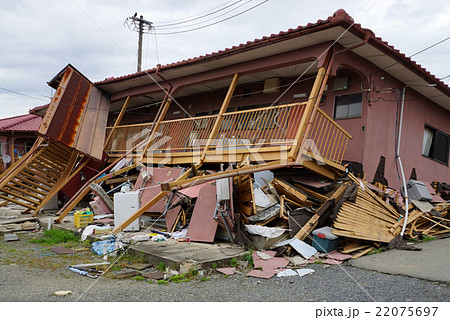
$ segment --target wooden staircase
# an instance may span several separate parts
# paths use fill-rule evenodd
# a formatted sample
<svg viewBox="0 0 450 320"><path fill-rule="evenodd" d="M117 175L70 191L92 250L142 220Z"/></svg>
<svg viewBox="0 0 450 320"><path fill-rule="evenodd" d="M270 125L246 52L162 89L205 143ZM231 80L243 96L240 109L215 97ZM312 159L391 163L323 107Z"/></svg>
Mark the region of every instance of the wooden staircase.
<svg viewBox="0 0 450 320"><path fill-rule="evenodd" d="M23 161L19 162L5 174L0 182L0 198L4 200L3 205L9 202L13 202L26 208L26 212L32 212L35 216L45 205L64 185L74 166L78 157L78 151L56 142L41 146L37 149Z"/></svg>

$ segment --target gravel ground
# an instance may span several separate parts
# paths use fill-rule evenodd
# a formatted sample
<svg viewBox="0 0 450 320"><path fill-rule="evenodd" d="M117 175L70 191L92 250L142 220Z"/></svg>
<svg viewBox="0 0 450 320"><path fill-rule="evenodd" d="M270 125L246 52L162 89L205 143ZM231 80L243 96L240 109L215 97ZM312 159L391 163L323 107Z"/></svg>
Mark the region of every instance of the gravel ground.
<svg viewBox="0 0 450 320"><path fill-rule="evenodd" d="M8 243L0 242L0 301L6 302L19 301L61 301L68 302L72 301L111 302L119 301L156 302L207 302L211 301L248 302L286 302L338 302L393 301L406 302L411 301L448 302L450 295L450 285L442 284L403 276L386 274L345 266L310 265L316 272L303 277L272 278L267 280L248 277L239 273L228 277L208 270L209 281L201 281L199 277L188 282L161 284L129 279L114 279L107 277L92 279L74 273L64 268L70 264L100 261L88 251L73 257L52 255L48 253L48 247L29 243L23 234L20 241ZM67 296L55 296L54 291L69 290L73 293Z"/></svg>

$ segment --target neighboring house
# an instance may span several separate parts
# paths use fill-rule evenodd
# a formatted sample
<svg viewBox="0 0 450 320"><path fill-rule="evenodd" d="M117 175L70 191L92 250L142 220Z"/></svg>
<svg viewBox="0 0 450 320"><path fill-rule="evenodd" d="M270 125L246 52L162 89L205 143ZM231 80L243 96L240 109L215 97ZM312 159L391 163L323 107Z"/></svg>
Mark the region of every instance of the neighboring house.
<svg viewBox="0 0 450 320"><path fill-rule="evenodd" d="M36 132L38 129L42 120L41 116L34 114L27 114L4 119L0 119L0 155L2 156L1 160L1 170L3 170L14 164L17 160L31 149L37 137Z"/></svg>
<svg viewBox="0 0 450 320"><path fill-rule="evenodd" d="M240 78L227 112L290 103L307 101L312 88L318 67L332 48L332 70L320 102L320 108L351 135L343 159L362 164L367 180L372 181L381 159L385 159L384 176L391 187L398 188L401 184L396 162L397 139L400 135L400 155L407 180L414 168L419 180L428 181L450 182L449 156L450 114L450 88L396 49L374 35L372 31L361 27L343 10L339 10L327 19L242 44L220 51L129 75L107 79L96 83L97 87L110 94L111 100L109 123L113 124L127 97L131 98L121 125L149 122L153 120L167 92L175 99L166 115L165 120L212 115L218 112L234 73L238 73ZM131 127L122 127L128 131L127 136L116 137L116 141L136 134ZM113 143L106 149L110 153L123 151L112 148Z"/></svg>

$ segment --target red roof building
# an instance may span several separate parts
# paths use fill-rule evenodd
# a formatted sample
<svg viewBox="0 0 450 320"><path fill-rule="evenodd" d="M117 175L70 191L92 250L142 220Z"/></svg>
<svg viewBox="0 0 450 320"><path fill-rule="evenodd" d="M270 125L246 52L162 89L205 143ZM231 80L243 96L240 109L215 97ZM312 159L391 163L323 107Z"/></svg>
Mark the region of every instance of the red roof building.
<svg viewBox="0 0 450 320"><path fill-rule="evenodd" d="M28 151L34 143L36 136L36 132L41 124L42 118L36 114L27 114L26 115L22 115L4 119L0 119L0 157L0 170L4 169L14 162Z"/></svg>
<svg viewBox="0 0 450 320"><path fill-rule="evenodd" d="M189 117L212 116L218 111L234 74L239 74L240 78L227 112L236 112L253 108L307 101L318 66L325 58L327 52L332 51L332 67L326 87L320 101L320 109L350 134L353 138L348 144L343 158L352 165L362 167L369 180L373 178L380 168L389 185L398 188L400 183L397 161L401 155L405 174L417 172L417 178L426 181L450 181L449 153L450 143L450 88L443 82L409 57L356 22L342 8L326 19L312 23L211 53L132 74L107 78L96 83L97 87L110 94L111 99L109 124L113 123L126 99L127 111L120 124L143 124L152 122L167 93L173 100L164 120L170 121ZM114 140L109 147L115 153L114 146L125 140L122 136ZM124 125L121 132L130 129Z"/></svg>

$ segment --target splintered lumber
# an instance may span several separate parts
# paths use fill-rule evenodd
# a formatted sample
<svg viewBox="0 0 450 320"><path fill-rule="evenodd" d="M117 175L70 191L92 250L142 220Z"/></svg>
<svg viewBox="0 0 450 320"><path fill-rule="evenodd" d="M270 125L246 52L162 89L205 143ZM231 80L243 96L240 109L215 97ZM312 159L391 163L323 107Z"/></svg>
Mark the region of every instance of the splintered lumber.
<svg viewBox="0 0 450 320"><path fill-rule="evenodd" d="M376 248L373 246L372 246L367 249L351 257L353 258L350 259L355 259L360 257L370 252Z"/></svg>
<svg viewBox="0 0 450 320"><path fill-rule="evenodd" d="M299 203L303 205L309 206L313 205L307 199L307 195L305 195L302 191L288 183L284 181L275 178L271 182L279 195L285 195L287 199L293 200L294 202Z"/></svg>
<svg viewBox="0 0 450 320"><path fill-rule="evenodd" d="M255 197L253 191L253 182L251 173L245 175L239 175L233 178L233 182L236 188L237 192L237 196L238 208L243 215L240 217L244 218L244 215L248 217L258 213L257 210L255 201ZM250 165L250 158L248 157L238 164L237 168L242 168Z"/></svg>
<svg viewBox="0 0 450 320"><path fill-rule="evenodd" d="M408 216L407 226L408 225L409 225L416 221L417 219L423 215L423 212L422 212L418 210L413 210L415 211L410 212ZM403 226L404 222L403 218L396 222L390 230L392 234L400 234L402 226Z"/></svg>
<svg viewBox="0 0 450 320"><path fill-rule="evenodd" d="M321 216L334 202L333 200L327 200L318 210L304 226L302 226L298 233L293 237L300 240L305 240L310 233L315 229L318 224L319 220Z"/></svg>
<svg viewBox="0 0 450 320"><path fill-rule="evenodd" d="M134 176L127 176L116 178L112 178L105 181L106 186L107 185L118 184L123 183L129 181L136 181L138 177L137 175L132 175Z"/></svg>
<svg viewBox="0 0 450 320"><path fill-rule="evenodd" d="M345 245L342 251L341 249L340 252L345 254L350 253L368 248L372 244L363 244L362 242L356 241L353 240Z"/></svg>
<svg viewBox="0 0 450 320"><path fill-rule="evenodd" d="M306 239L309 234L317 227L320 218L325 211L333 205L341 198L345 191L348 185L341 185L329 199L323 203L321 207L317 211L314 215L299 231L294 237L294 238L302 240Z"/></svg>
<svg viewBox="0 0 450 320"><path fill-rule="evenodd" d="M400 216L393 207L383 201L367 187L362 188L360 180L355 181L352 177L350 178L359 184L355 203L347 201L340 208L333 226L333 233L339 236L364 240L389 243L397 234L392 234L391 229L396 232L398 221Z"/></svg>

